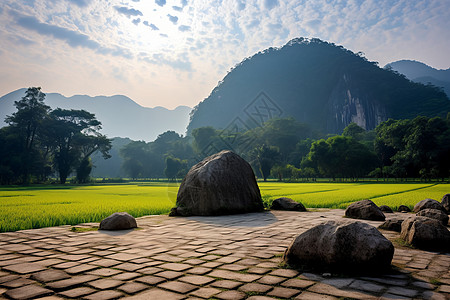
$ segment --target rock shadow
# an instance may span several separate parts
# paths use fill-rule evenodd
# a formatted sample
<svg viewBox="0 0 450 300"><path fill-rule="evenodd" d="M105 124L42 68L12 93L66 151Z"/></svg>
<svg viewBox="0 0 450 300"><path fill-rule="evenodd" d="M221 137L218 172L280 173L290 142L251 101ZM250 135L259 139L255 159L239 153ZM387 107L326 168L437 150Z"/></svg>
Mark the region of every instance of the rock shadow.
<svg viewBox="0 0 450 300"><path fill-rule="evenodd" d="M216 216L194 216L186 217L187 219L196 221L201 223L219 226L247 227L263 227L278 222L279 220L272 212L268 211L260 212L241 214L228 215Z"/></svg>

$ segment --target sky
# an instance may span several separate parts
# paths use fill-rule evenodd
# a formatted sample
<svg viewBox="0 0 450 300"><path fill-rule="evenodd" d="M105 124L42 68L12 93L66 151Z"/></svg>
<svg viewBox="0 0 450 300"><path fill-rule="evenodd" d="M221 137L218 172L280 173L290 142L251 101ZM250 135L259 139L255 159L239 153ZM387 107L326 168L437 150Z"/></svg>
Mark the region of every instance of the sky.
<svg viewBox="0 0 450 300"><path fill-rule="evenodd" d="M109 0L0 0L0 96L23 87L40 86L45 93L56 92L69 97L78 94L94 96L126 95L141 105L148 107L162 106L172 109L180 105L194 106L207 97L230 69L245 58L269 47L279 47L296 37L317 38L340 45L354 52L362 51L368 60L379 62L380 66L402 59L418 60L438 69L450 68L450 0L298 0L294 1L270 0Z"/></svg>

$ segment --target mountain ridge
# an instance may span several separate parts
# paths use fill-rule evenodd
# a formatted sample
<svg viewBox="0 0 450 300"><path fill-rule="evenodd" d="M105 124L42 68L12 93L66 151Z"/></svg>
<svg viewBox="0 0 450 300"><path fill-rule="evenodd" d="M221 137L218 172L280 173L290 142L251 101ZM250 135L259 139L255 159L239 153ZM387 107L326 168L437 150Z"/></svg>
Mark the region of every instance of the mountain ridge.
<svg viewBox="0 0 450 300"><path fill-rule="evenodd" d="M83 109L95 114L97 118L102 124L102 133L110 137L118 137L129 138L133 140L139 140L152 141L160 134L168 130L172 130L181 134L185 133L189 118L190 107L181 105L172 110L159 106L152 108L141 106L130 98L124 95L100 96L75 95L68 97L58 93L44 93L46 94L45 103L53 109L59 107L65 109ZM11 92L1 97L0 98L0 127L5 126L4 120L6 116L15 112L14 101L20 100L25 94L26 89L22 88Z"/></svg>

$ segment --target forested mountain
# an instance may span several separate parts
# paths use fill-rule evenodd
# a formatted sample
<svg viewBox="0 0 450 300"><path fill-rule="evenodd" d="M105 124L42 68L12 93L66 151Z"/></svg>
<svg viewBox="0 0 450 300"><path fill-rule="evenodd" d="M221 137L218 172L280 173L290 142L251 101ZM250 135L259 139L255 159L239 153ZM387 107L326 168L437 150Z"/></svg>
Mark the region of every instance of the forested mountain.
<svg viewBox="0 0 450 300"><path fill-rule="evenodd" d="M386 65L385 68L389 68L404 75L409 79L415 82L426 84L430 83L438 87L442 87L446 93L449 98L450 96L450 68L445 70L439 70L431 67L421 62L409 60L401 60Z"/></svg>
<svg viewBox="0 0 450 300"><path fill-rule="evenodd" d="M373 129L381 122L391 118L399 119L412 118L418 115L431 116L445 116L450 109L450 99L438 88L412 82L396 72L378 67L377 63L368 61L360 53L356 54L342 47L316 39L297 38L280 48L269 48L245 59L229 72L218 84L207 98L197 105L191 113L191 118L188 128L188 134L194 129L205 126L212 126L216 128L237 128L243 130L259 126L265 121L273 117L292 117L324 133L340 133L349 123L354 122L365 129Z"/></svg>
<svg viewBox="0 0 450 300"><path fill-rule="evenodd" d="M153 141L159 134L168 130L172 130L181 134L185 133L189 118L190 107L184 106L179 106L172 111L162 107L149 108L140 106L131 99L125 96L117 95L108 97L104 96L100 96L92 97L84 95L76 95L69 98L57 93L46 93L45 103L54 109L58 107L64 109L83 109L95 114L97 119L101 121L103 129L102 132L109 137L118 137L129 138L135 140ZM0 127L7 125L4 121L6 115L10 115L16 110L14 106L14 101L20 100L25 94L26 89L19 89L0 98Z"/></svg>

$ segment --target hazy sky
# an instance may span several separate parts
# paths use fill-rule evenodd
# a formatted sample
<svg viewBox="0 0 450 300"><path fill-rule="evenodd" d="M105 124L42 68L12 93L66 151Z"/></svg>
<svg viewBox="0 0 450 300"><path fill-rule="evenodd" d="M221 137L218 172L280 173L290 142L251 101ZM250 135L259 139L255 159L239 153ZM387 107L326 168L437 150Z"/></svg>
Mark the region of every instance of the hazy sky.
<svg viewBox="0 0 450 300"><path fill-rule="evenodd" d="M193 106L205 98L230 69L244 58L271 46L279 47L294 37L314 37L341 45L355 52L362 51L370 61L379 61L381 66L393 61L403 59L419 60L436 68L445 69L450 68L450 0L366 0L302 0L293 1L271 0L225 0L221 1L205 0L53 0L0 0L0 96L22 87L41 86L44 92L58 92L64 95L85 94L92 96L122 94L128 96L143 106L162 106L173 108L179 105Z"/></svg>

